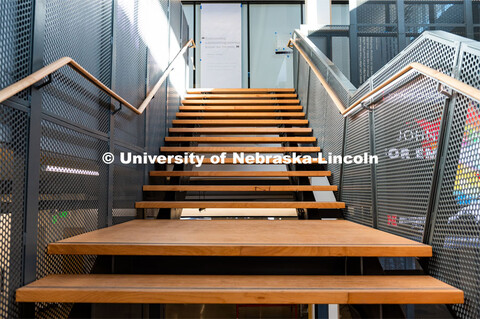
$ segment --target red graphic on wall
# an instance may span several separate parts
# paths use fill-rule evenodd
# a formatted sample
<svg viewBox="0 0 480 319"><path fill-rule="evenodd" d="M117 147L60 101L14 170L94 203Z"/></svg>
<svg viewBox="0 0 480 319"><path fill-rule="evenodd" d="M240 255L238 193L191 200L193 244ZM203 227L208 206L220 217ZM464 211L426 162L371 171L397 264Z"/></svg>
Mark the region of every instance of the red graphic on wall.
<svg viewBox="0 0 480 319"><path fill-rule="evenodd" d="M438 119L434 121L436 122L431 122L424 120L415 120L418 125L422 128L425 137L422 140L422 146L424 150L428 149L432 151L437 149L437 145L439 136L441 122L441 118Z"/></svg>
<svg viewBox="0 0 480 319"><path fill-rule="evenodd" d="M396 226L397 226L397 216L395 215L387 215L387 225Z"/></svg>

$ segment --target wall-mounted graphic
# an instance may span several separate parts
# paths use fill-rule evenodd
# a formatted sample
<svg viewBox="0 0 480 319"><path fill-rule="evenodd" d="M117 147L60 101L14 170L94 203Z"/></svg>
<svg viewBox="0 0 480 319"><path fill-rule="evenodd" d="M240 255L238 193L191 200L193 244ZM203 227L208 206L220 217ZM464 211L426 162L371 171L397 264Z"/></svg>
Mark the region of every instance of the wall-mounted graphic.
<svg viewBox="0 0 480 319"><path fill-rule="evenodd" d="M200 85L203 87L228 88L235 88L242 87L242 59L241 36L242 25L241 4L237 3L233 4L206 4L202 3L201 8L200 32L201 36L200 45L200 62L201 74Z"/></svg>

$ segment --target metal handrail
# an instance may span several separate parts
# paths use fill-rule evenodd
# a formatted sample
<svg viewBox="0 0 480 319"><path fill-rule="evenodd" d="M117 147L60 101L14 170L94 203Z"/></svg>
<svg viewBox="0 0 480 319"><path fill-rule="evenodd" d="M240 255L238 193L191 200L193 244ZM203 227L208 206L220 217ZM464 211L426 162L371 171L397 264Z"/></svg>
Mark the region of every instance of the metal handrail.
<svg viewBox="0 0 480 319"><path fill-rule="evenodd" d="M363 101L371 97L393 82L399 79L410 71L414 70L425 76L435 80L439 83L480 103L480 90L473 87L448 75L417 62L411 63L395 74L390 77L377 87L362 97L347 108L345 109L341 101L312 61L300 47L296 44L295 40L290 39L288 43L289 47L295 46L300 53L312 69L343 116L348 116L354 113L355 110L361 107Z"/></svg>
<svg viewBox="0 0 480 319"><path fill-rule="evenodd" d="M103 91L109 96L139 115L143 113L146 108L173 69L174 64L179 56L181 56L189 47L196 48L195 43L193 39L190 39L177 54L153 88L147 95L143 102L136 108L119 95L109 88L70 57L63 57L48 65L42 68L28 76L1 90L0 91L0 103L26 89L65 66L67 65L93 84Z"/></svg>

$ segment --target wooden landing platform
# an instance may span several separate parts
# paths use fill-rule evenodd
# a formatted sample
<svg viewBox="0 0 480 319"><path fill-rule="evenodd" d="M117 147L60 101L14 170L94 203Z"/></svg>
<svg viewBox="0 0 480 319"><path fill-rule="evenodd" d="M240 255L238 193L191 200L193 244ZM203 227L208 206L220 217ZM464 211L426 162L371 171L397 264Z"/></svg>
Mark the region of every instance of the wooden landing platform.
<svg viewBox="0 0 480 319"><path fill-rule="evenodd" d="M348 221L339 220L209 220L135 220L65 239L47 246L49 254L123 255L218 256L362 256L377 256L430 257L432 253L432 247L411 240Z"/></svg>
<svg viewBox="0 0 480 319"><path fill-rule="evenodd" d="M273 276L183 275L50 275L17 290L16 302L102 303L151 303L166 304L177 303L200 304L403 304L426 304L463 303L463 292L438 280L428 276Z"/></svg>

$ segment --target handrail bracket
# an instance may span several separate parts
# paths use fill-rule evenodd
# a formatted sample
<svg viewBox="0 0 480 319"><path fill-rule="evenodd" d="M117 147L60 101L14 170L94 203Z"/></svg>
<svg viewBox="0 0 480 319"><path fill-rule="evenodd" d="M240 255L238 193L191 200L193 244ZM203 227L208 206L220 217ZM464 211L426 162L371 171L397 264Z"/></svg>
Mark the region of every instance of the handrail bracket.
<svg viewBox="0 0 480 319"><path fill-rule="evenodd" d="M119 108L114 110L111 114L114 115L120 111L122 110L123 104L121 103L119 103Z"/></svg>
<svg viewBox="0 0 480 319"><path fill-rule="evenodd" d="M451 90L449 89L444 85L440 82L438 82L437 86L437 90L440 94L444 95L448 98L450 99L452 96L453 95Z"/></svg>
<svg viewBox="0 0 480 319"><path fill-rule="evenodd" d="M47 79L48 77L47 81L43 82L39 84L34 85L33 87L38 90L39 90L44 87L51 83L52 83L52 73L50 73L49 75L48 73Z"/></svg>

